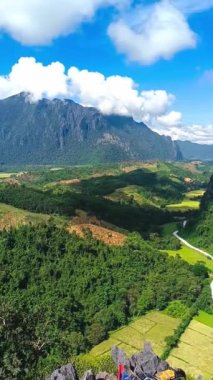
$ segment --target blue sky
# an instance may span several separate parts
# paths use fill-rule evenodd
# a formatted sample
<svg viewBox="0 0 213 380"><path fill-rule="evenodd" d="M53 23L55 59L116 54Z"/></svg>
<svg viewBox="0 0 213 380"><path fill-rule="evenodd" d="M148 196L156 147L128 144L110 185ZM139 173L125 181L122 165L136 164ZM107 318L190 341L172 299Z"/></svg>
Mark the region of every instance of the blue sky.
<svg viewBox="0 0 213 380"><path fill-rule="evenodd" d="M188 139L199 142L213 143L213 114L212 110L213 90L213 0L160 0L156 1L106 0L53 0L0 0L0 99L22 91L30 91L35 101L44 96L72 98L84 105L97 107L101 112L108 113L114 112L133 116L137 121L143 121L156 131L170 135L174 138Z"/></svg>

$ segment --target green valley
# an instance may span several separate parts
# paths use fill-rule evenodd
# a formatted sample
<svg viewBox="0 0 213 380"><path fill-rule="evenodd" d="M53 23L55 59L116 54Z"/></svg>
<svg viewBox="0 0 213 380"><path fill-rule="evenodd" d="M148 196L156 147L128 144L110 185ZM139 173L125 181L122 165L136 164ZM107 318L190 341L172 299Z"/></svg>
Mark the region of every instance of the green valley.
<svg viewBox="0 0 213 380"><path fill-rule="evenodd" d="M145 340L151 341L156 352L166 358L185 360L185 345L181 351L177 347L190 322L194 318L208 326L212 313L209 282L213 271L212 261L191 249L182 245L172 234L177 230L192 241L189 227L195 223L199 224L203 214L208 215L210 199L206 191L213 168L212 163L134 162L109 165L68 166L4 167L0 183L0 321L2 373L3 378L30 380L37 378L44 379L55 368L62 363L75 360L80 372L89 366L103 370L112 365L108 355L112 345L116 344L128 354L139 350ZM186 369L188 374L194 374L191 361ZM207 371L203 366L198 367L205 378ZM183 228L183 220L188 220L187 227ZM178 349L178 357L174 352Z"/></svg>

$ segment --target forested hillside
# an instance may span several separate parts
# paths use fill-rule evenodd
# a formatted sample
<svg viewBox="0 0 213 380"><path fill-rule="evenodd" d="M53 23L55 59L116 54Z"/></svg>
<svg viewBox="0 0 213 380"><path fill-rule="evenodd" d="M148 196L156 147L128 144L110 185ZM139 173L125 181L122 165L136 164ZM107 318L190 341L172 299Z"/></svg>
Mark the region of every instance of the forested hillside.
<svg viewBox="0 0 213 380"><path fill-rule="evenodd" d="M179 299L189 306L197 299L202 287L202 278L195 275L192 267L178 258L174 259L160 253L135 235L130 236L126 244L119 248L111 248L89 237L83 240L74 235L70 235L63 230L50 224L37 227L30 227L24 226L19 229L1 232L0 237L0 296L1 314L0 327L1 339L0 344L1 366L0 374L2 379L41 379L43 374L59 363L66 362L71 355L80 353L101 341L107 336L108 331L126 323L131 316L139 315L153 308L164 309L172 299Z"/></svg>
<svg viewBox="0 0 213 380"><path fill-rule="evenodd" d="M180 243L172 235L185 218L189 219L199 214L198 206L212 169L211 164L142 162L140 163L103 166L51 167L12 168L0 174L0 376L2 380L42 380L59 365L72 361L74 356L87 351L108 337L109 332L150 311L172 309L173 314L184 318L178 330L164 343L167 356L192 318L201 309L211 314L209 278L210 267L198 253L191 263L187 252L182 256L188 263L177 256L183 252ZM209 208L209 189L202 206L204 214ZM119 243L113 241L113 232L121 237L118 247L110 244ZM75 360L87 370L90 364L83 365L81 356ZM94 229L99 230L97 240L92 237ZM175 257L169 257L169 250L174 250ZM187 315L179 314L180 310L188 310ZM107 244L101 243L103 232Z"/></svg>
<svg viewBox="0 0 213 380"><path fill-rule="evenodd" d="M190 220L187 226L186 230L183 231L183 235L196 245L199 247L206 249L209 253L213 255L213 176L212 176L206 192L203 197L201 203L201 207L199 217L193 220Z"/></svg>

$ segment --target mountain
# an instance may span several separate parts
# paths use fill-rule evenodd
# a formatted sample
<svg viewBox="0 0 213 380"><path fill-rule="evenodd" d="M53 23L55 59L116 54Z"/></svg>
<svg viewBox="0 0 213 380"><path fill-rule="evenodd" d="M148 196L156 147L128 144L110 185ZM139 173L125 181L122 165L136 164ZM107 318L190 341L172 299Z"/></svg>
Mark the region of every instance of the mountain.
<svg viewBox="0 0 213 380"><path fill-rule="evenodd" d="M176 141L182 154L184 159L191 160L213 160L213 145L201 144L193 143L189 141Z"/></svg>
<svg viewBox="0 0 213 380"><path fill-rule="evenodd" d="M53 100L43 99L37 102L30 102L28 93L22 93L0 101L0 147L1 163L10 164L37 164L60 163L74 164L93 163L99 163L149 159L175 160L181 158L181 154L177 145L169 137L161 136L151 130L143 123L137 123L132 118L115 115L108 116L101 114L97 109L84 107L70 100Z"/></svg>

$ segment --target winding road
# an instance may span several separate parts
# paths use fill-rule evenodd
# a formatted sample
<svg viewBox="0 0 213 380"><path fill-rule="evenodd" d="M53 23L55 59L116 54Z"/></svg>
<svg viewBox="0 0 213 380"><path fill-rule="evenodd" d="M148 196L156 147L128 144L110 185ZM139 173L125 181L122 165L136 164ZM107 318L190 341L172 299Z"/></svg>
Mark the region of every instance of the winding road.
<svg viewBox="0 0 213 380"><path fill-rule="evenodd" d="M178 231L179 233L178 229L177 231L173 232L173 236L177 238L179 240L185 245L190 248L207 257L212 260L213 260L213 256L212 256L208 253L192 245L178 235Z"/></svg>
<svg viewBox="0 0 213 380"><path fill-rule="evenodd" d="M178 233L179 231L178 230L173 232L173 236L179 240L185 245L190 248L194 250L208 258L212 260L213 260L213 257L208 253L194 246L189 243L184 239L179 236ZM212 296L212 300L213 298L213 280L210 285Z"/></svg>

